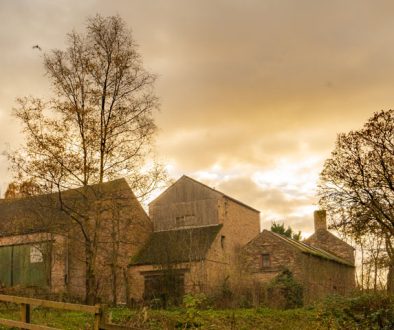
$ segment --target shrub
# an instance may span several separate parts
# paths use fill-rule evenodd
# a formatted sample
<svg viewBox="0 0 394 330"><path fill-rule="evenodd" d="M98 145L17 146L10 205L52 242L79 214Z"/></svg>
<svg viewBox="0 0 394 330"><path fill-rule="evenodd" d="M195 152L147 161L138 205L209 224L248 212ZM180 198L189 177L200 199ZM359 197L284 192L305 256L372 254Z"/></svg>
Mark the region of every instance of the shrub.
<svg viewBox="0 0 394 330"><path fill-rule="evenodd" d="M285 269L277 276L271 281L267 288L267 304L271 307L282 308L287 309L301 307L303 304L303 290L302 285L297 282L294 278L292 274L289 270Z"/></svg>
<svg viewBox="0 0 394 330"><path fill-rule="evenodd" d="M394 296L390 296L384 293L368 293L350 297L332 296L328 297L322 302L318 308L319 312L319 319L327 326L339 329L347 328L366 329L394 329Z"/></svg>
<svg viewBox="0 0 394 330"><path fill-rule="evenodd" d="M197 294L186 294L183 298L183 305L186 311L186 323L177 323L177 327L193 328L201 326L201 318L200 309L206 307L207 297L202 293Z"/></svg>

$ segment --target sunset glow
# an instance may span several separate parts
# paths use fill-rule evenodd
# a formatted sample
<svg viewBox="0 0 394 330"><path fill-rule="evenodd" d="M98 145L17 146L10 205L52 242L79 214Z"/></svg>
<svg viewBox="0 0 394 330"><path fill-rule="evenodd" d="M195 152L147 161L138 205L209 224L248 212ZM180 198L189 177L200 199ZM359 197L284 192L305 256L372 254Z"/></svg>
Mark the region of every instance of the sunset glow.
<svg viewBox="0 0 394 330"><path fill-rule="evenodd" d="M324 2L304 1L214 1L185 1L177 0L148 2L144 1L24 1L1 1L0 18L3 24L0 34L2 73L0 77L0 185L2 196L11 177L6 159L1 153L9 147L16 148L22 141L19 124L11 116L16 97L29 95L46 96L50 94L49 83L44 75L42 53L31 46L39 44L44 51L64 47L65 35L73 29L83 30L86 18L97 12L103 15L120 14L133 31L146 68L157 75L156 94L160 98L161 110L155 117L159 131L156 141L157 154L173 179L185 174L260 210L262 228L268 228L272 220L281 221L306 233L313 231L312 212L317 207L316 186L324 160L329 158L337 133L359 128L374 111L393 107L394 99L392 78L394 69L394 22L392 18L393 2L339 1Z"/></svg>

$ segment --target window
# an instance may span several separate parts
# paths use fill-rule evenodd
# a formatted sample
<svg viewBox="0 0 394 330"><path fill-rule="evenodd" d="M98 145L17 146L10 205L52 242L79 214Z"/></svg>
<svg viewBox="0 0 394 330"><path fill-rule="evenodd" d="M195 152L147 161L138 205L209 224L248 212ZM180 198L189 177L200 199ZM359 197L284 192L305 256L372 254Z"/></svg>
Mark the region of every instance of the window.
<svg viewBox="0 0 394 330"><path fill-rule="evenodd" d="M270 254L261 254L261 267L263 268L270 267L271 265Z"/></svg>
<svg viewBox="0 0 394 330"><path fill-rule="evenodd" d="M221 247L224 248L225 242L225 237L223 234L221 237Z"/></svg>
<svg viewBox="0 0 394 330"><path fill-rule="evenodd" d="M176 217L176 227L184 227L185 225L185 217L183 216L179 217Z"/></svg>
<svg viewBox="0 0 394 330"><path fill-rule="evenodd" d="M193 215L184 215L182 216L177 216L175 220L176 227L183 227L192 226L196 224L196 217Z"/></svg>

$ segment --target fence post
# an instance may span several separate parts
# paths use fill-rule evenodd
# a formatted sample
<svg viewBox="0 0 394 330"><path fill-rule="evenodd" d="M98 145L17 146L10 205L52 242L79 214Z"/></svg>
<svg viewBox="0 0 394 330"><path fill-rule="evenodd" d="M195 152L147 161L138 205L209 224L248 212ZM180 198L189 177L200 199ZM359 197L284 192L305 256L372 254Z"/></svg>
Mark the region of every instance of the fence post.
<svg viewBox="0 0 394 330"><path fill-rule="evenodd" d="M94 330L98 330L100 329L100 325L102 322L101 323L102 317L102 310L101 305L97 304L95 305L98 307L99 307L94 316L94 324L93 328Z"/></svg>
<svg viewBox="0 0 394 330"><path fill-rule="evenodd" d="M31 316L30 304L27 304L23 303L20 305L21 309L21 321L26 323L30 323L31 319Z"/></svg>

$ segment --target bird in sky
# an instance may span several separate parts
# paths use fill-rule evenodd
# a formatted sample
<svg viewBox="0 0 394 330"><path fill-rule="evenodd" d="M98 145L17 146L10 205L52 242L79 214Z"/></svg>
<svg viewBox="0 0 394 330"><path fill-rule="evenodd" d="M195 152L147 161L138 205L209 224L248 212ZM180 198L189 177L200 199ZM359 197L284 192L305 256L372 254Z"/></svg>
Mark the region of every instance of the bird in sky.
<svg viewBox="0 0 394 330"><path fill-rule="evenodd" d="M40 46L38 44L36 45L35 45L31 48L35 49L38 49L40 52L42 50Z"/></svg>

